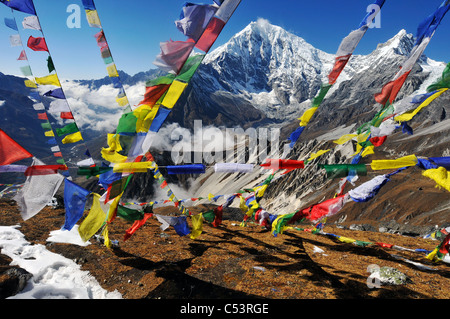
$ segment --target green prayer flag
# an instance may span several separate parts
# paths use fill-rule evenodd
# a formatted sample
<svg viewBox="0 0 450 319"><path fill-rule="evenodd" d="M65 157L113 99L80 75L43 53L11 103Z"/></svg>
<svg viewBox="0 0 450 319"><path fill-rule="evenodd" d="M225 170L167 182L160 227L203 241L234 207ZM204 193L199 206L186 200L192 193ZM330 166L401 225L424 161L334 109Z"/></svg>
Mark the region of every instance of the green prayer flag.
<svg viewBox="0 0 450 319"><path fill-rule="evenodd" d="M140 220L144 218L144 213L145 212L132 209L125 207L119 205L117 209L117 216L121 218L127 220L125 221L133 222L137 220Z"/></svg>
<svg viewBox="0 0 450 319"><path fill-rule="evenodd" d="M113 167L102 167L97 166L93 167L79 167L77 173L79 175L87 176L87 178L88 178L102 174L109 171L113 169Z"/></svg>
<svg viewBox="0 0 450 319"><path fill-rule="evenodd" d="M327 176L330 179L347 177L349 174L351 172L359 176L363 176L367 175L367 169L365 164L334 164L330 165L324 164L318 164L318 167L326 170Z"/></svg>
<svg viewBox="0 0 450 319"><path fill-rule="evenodd" d="M31 69L29 65L21 67L20 66L21 71L24 76L32 76L32 72Z"/></svg>
<svg viewBox="0 0 450 319"><path fill-rule="evenodd" d="M41 127L46 130L51 130L52 128L50 122L43 122L45 123L41 123Z"/></svg>
<svg viewBox="0 0 450 319"><path fill-rule="evenodd" d="M49 56L47 60L47 65L49 72L50 73L55 70L55 69L51 56Z"/></svg>
<svg viewBox="0 0 450 319"><path fill-rule="evenodd" d="M215 214L213 210L208 210L210 211L204 212L202 213L203 217L206 221L211 223L213 222L215 218Z"/></svg>
<svg viewBox="0 0 450 319"><path fill-rule="evenodd" d="M75 122L74 122L67 125L62 128L56 128L56 133L58 136L62 136L63 135L75 133L79 131L79 130Z"/></svg>
<svg viewBox="0 0 450 319"><path fill-rule="evenodd" d="M186 83L188 83L189 82L199 66L202 62L205 55L196 55L187 59L181 70L176 78L178 80L180 80Z"/></svg>
<svg viewBox="0 0 450 319"><path fill-rule="evenodd" d="M119 120L117 127L116 133L119 134L124 133L128 133L135 134L136 132L137 117L135 116L133 112L127 112L129 113L124 113Z"/></svg>
<svg viewBox="0 0 450 319"><path fill-rule="evenodd" d="M166 85L171 84L174 80L176 76L177 75L172 74L168 74L164 76L161 76L155 79L149 80L146 83L146 87L150 87L160 85Z"/></svg>
<svg viewBox="0 0 450 319"><path fill-rule="evenodd" d="M332 86L331 84L324 84L326 85L322 85L320 90L318 94L313 100L311 108L312 107L316 107L320 105L328 92Z"/></svg>
<svg viewBox="0 0 450 319"><path fill-rule="evenodd" d="M439 89L446 88L450 88L450 63L448 63L442 74L441 78L439 79L434 83L427 87L427 91L430 92L432 92Z"/></svg>

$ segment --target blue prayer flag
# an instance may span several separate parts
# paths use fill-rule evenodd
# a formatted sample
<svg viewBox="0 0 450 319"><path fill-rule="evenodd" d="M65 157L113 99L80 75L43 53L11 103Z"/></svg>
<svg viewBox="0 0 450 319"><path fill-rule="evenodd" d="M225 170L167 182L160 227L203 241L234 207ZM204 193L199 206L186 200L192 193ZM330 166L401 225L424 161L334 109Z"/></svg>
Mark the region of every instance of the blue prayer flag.
<svg viewBox="0 0 450 319"><path fill-rule="evenodd" d="M0 0L0 2L11 8L21 12L28 13L34 15L36 15L34 5L32 0Z"/></svg>
<svg viewBox="0 0 450 319"><path fill-rule="evenodd" d="M65 223L63 229L70 231L76 223L83 215L87 197L91 193L88 191L67 179L65 179L64 194L64 202L66 214L65 215Z"/></svg>

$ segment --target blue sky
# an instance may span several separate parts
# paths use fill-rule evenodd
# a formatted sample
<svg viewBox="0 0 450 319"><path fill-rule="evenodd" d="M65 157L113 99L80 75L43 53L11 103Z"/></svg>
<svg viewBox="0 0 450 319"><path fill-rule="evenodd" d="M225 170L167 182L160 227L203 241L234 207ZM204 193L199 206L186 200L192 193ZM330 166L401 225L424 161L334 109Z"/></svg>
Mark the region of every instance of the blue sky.
<svg viewBox="0 0 450 319"><path fill-rule="evenodd" d="M243 0L216 42L215 47L226 42L231 37L251 22L263 18L301 37L319 49L334 54L343 38L351 31L356 29L365 14L367 6L374 0L333 0L311 1L285 0L270 1L262 0ZM184 36L175 28L174 21L178 18L185 0L131 0L127 1L111 0L96 0L95 2L113 57L118 68L132 75L140 71L145 71L155 67L152 63L159 52L159 43L169 40L184 40ZM88 26L80 0L33 0L58 74L61 79L88 79L105 77L107 73L93 35L100 30ZM386 41L402 29L414 34L418 24L441 4L442 0L387 0L381 14L381 28L372 29L368 31L354 54L367 54L374 50L378 44ZM4 17L12 17L11 10L0 3L0 72L19 75L24 62L16 60L22 48L10 46L9 35L16 33L2 24ZM445 18L424 54L438 61L449 62L450 42L448 38L450 34L450 12ZM45 59L49 56L44 52L34 52L26 48L33 74L38 77L48 75ZM78 4L81 9L81 28L69 28L66 22L72 12L66 12L70 4ZM21 22L26 14L14 12L24 43L30 35L41 36L39 31L22 29Z"/></svg>

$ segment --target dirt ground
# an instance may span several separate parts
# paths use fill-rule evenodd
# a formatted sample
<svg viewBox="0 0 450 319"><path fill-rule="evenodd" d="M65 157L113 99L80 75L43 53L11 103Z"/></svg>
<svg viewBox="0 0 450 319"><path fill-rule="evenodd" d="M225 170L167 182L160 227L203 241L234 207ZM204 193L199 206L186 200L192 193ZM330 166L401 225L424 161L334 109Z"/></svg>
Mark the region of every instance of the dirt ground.
<svg viewBox="0 0 450 319"><path fill-rule="evenodd" d="M75 245L45 242L50 232L61 228L64 223L64 210L48 207L27 221L23 221L14 202L0 201L0 225L18 225L30 243L46 245L49 250L74 260L93 275L105 290L111 291L118 290L124 299L313 299L450 299L450 265L443 263L434 263L425 259L425 254L372 246L363 247L341 242L330 236L319 235L303 230L289 229L276 237L259 225L250 222L247 227L239 226L240 220L229 220L225 209L223 223L216 228L204 222L202 234L195 240L177 235L173 228L161 231L159 221L154 216L130 238L124 242L123 237L130 223L118 218L109 226L110 239L119 241L119 246L110 250L92 238L91 245L84 247ZM367 242L383 242L413 249L421 248L431 250L435 248L439 241L375 232L351 231L327 224L323 231ZM396 268L408 276L411 280L405 285L368 288L369 265L388 266ZM168 214L177 210L173 207L155 209L155 213ZM207 209L203 206L190 208L194 214ZM427 270L419 268L410 261L432 268ZM308 228L312 225L305 224L298 227Z"/></svg>

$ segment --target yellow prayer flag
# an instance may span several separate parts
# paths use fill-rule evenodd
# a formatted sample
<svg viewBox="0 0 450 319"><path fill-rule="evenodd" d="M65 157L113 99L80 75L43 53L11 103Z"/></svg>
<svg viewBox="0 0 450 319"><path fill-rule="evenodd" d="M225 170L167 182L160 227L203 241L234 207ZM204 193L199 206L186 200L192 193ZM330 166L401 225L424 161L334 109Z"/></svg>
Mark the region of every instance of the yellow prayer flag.
<svg viewBox="0 0 450 319"><path fill-rule="evenodd" d="M101 28L101 23L98 14L96 10L85 10L86 15L87 19L88 22L91 27L97 27Z"/></svg>
<svg viewBox="0 0 450 319"><path fill-rule="evenodd" d="M110 162L111 163L122 163L126 161L127 160L127 156L122 155L118 153L122 150L119 139L120 136L117 134L108 134L107 137L107 142L109 146L109 148L103 148L101 151L102 156L105 160Z"/></svg>
<svg viewBox="0 0 450 319"><path fill-rule="evenodd" d="M107 221L109 223L114 219L120 200L123 194L123 191L122 193L114 198L109 206Z"/></svg>
<svg viewBox="0 0 450 319"><path fill-rule="evenodd" d="M117 102L119 106L127 106L129 103L127 96L123 96L125 97L116 97L116 102Z"/></svg>
<svg viewBox="0 0 450 319"><path fill-rule="evenodd" d="M338 139L333 141L336 145L337 144L341 145L358 136L357 134L347 134L342 136Z"/></svg>
<svg viewBox="0 0 450 319"><path fill-rule="evenodd" d="M47 137L54 137L55 136L53 131L51 130L49 131L44 132L44 135Z"/></svg>
<svg viewBox="0 0 450 319"><path fill-rule="evenodd" d="M194 240L198 237L199 237L202 232L203 218L202 213L194 215L191 216L192 225L192 228L190 236L190 238Z"/></svg>
<svg viewBox="0 0 450 319"><path fill-rule="evenodd" d="M256 196L259 197L263 197L263 196L265 192L268 187L268 184L264 184L266 185L258 186L254 188Z"/></svg>
<svg viewBox="0 0 450 319"><path fill-rule="evenodd" d="M110 78L111 77L119 77L119 75L115 64L111 64L107 66L107 72Z"/></svg>
<svg viewBox="0 0 450 319"><path fill-rule="evenodd" d="M362 157L364 157L368 155L376 153L374 151L375 146L371 145L373 146L367 146L363 151L361 154Z"/></svg>
<svg viewBox="0 0 450 319"><path fill-rule="evenodd" d="M26 87L35 88L37 88L37 84L34 82L30 80L25 80L24 82Z"/></svg>
<svg viewBox="0 0 450 319"><path fill-rule="evenodd" d="M44 85L52 85L56 86L61 87L60 81L59 80L57 74L53 74L43 77L36 77L35 79L37 84Z"/></svg>
<svg viewBox="0 0 450 319"><path fill-rule="evenodd" d="M307 126L307 125L318 108L319 107L312 107L308 109L304 112L304 114L299 118L298 119L300 120L300 124L299 125L303 127Z"/></svg>
<svg viewBox="0 0 450 319"><path fill-rule="evenodd" d="M355 239L345 237L341 236L340 237L339 235L338 240L345 243L352 243L356 241Z"/></svg>
<svg viewBox="0 0 450 319"><path fill-rule="evenodd" d="M109 234L107 226L107 224L102 232L102 235L104 239L104 244L107 248L111 248L112 247L112 243L110 239L109 238Z"/></svg>
<svg viewBox="0 0 450 319"><path fill-rule="evenodd" d="M320 156L330 151L332 149L327 149L329 150L319 150L318 152L314 153L311 154L307 161L311 161Z"/></svg>
<svg viewBox="0 0 450 319"><path fill-rule="evenodd" d="M147 172L150 167L152 166L152 162L132 162L128 163L118 163L113 167L113 171L116 173L143 173Z"/></svg>
<svg viewBox="0 0 450 319"><path fill-rule="evenodd" d="M373 160L371 164L371 168L374 170L394 169L399 168L411 166L415 166L418 162L417 156L413 155L409 155L404 157L403 157L393 160Z"/></svg>
<svg viewBox="0 0 450 319"><path fill-rule="evenodd" d="M427 106L433 101L446 91L448 90L448 88L444 88L439 90L434 94L429 97L416 108L416 109L408 111L400 115L395 117L394 120L400 122L405 122L409 121L418 113L425 107Z"/></svg>
<svg viewBox="0 0 450 319"><path fill-rule="evenodd" d="M181 95L188 84L177 80L173 81L168 90L162 102L162 105L169 109L173 108Z"/></svg>
<svg viewBox="0 0 450 319"><path fill-rule="evenodd" d="M105 213L102 209L100 205L100 195L93 193L93 203L88 215L79 226L78 231L81 237L84 242L88 241L101 227L105 222L107 217Z"/></svg>
<svg viewBox="0 0 450 319"><path fill-rule="evenodd" d="M135 115L137 119L136 126L136 132L140 133L141 132L148 132L153 120L155 117L157 113L159 106L152 106L143 104L134 110L133 109L133 114Z"/></svg>
<svg viewBox="0 0 450 319"><path fill-rule="evenodd" d="M214 194L210 193L208 195L208 200L211 201L212 201L212 199L216 196Z"/></svg>
<svg viewBox="0 0 450 319"><path fill-rule="evenodd" d="M450 175L448 171L443 167L439 166L441 167L439 167L435 169L430 169L426 170L421 174L424 176L434 180L437 184L438 187L441 187L445 189L450 192Z"/></svg>
<svg viewBox="0 0 450 319"><path fill-rule="evenodd" d="M70 134L65 137L64 138L62 141L63 144L69 144L78 142L82 140L83 140L81 133L82 132L77 132Z"/></svg>

